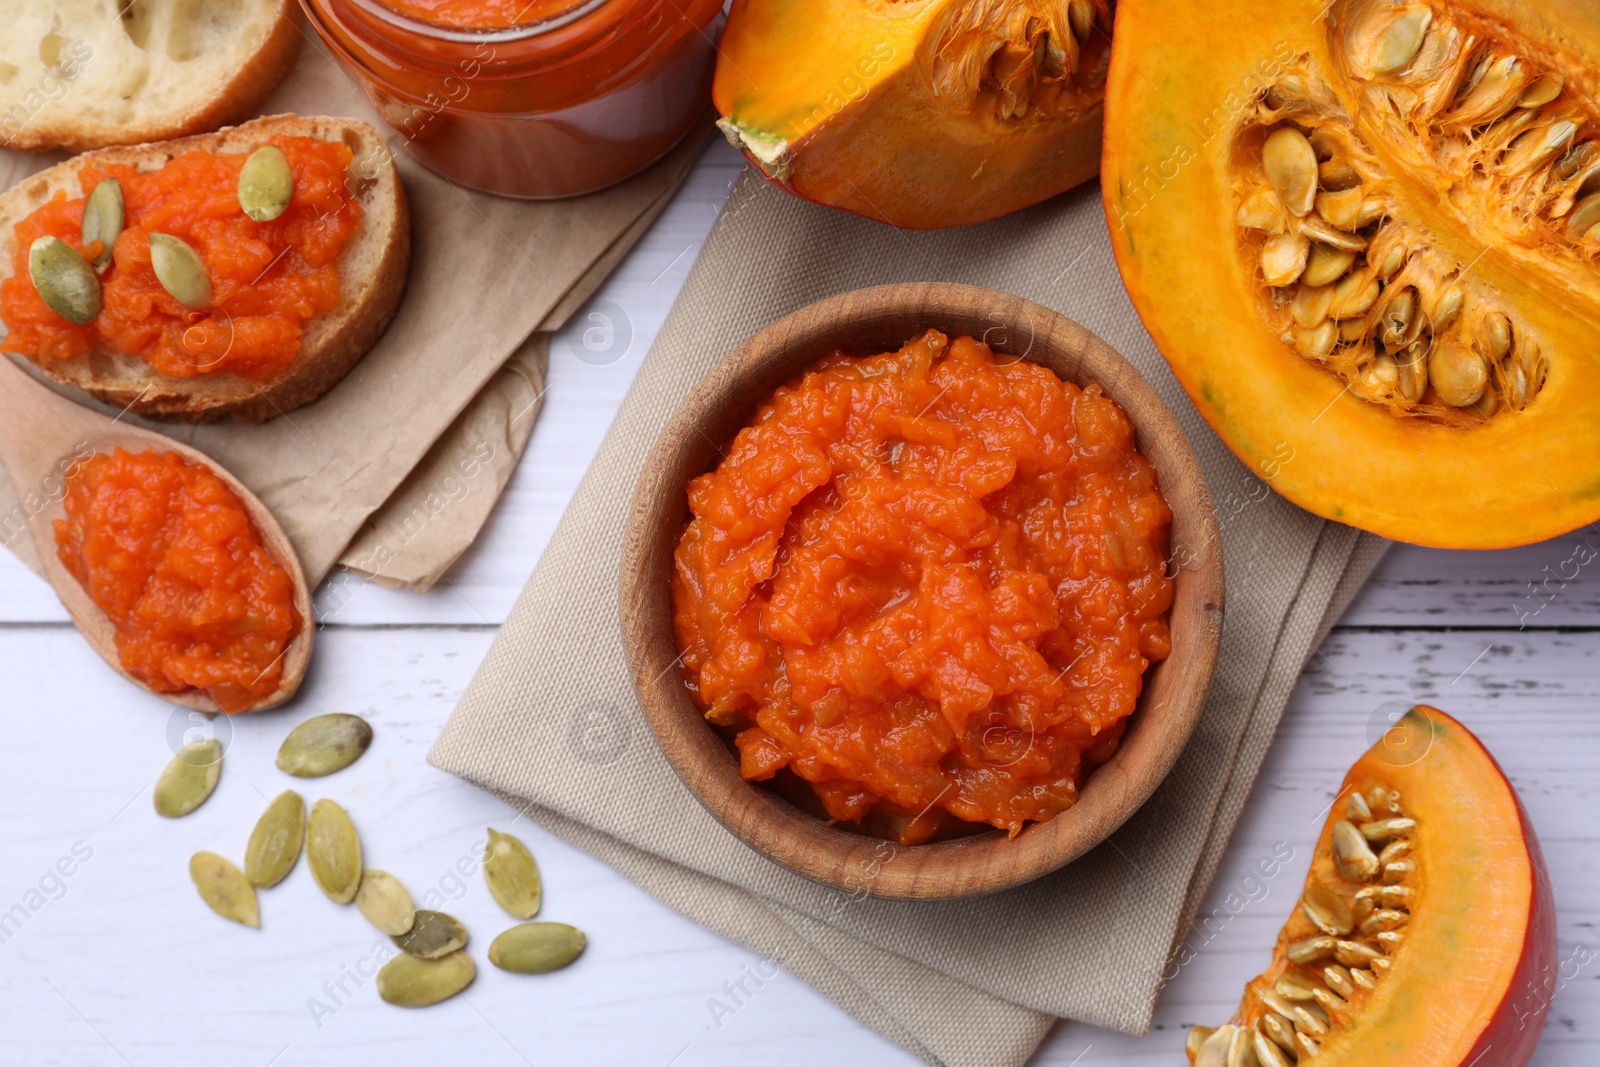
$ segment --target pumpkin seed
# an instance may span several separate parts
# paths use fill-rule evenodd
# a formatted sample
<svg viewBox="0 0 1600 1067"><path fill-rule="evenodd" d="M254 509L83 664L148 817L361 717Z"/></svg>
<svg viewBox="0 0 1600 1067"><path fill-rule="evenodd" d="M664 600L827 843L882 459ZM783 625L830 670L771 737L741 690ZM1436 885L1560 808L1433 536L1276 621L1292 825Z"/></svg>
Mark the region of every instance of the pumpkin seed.
<svg viewBox="0 0 1600 1067"><path fill-rule="evenodd" d="M1393 961L1387 958L1381 958L1371 961L1368 965L1375 976L1380 977L1388 974L1392 966ZM1356 972L1353 969L1352 974Z"/></svg>
<svg viewBox="0 0 1600 1067"><path fill-rule="evenodd" d="M163 289L181 304L192 310L205 310L211 306L213 295L211 283L203 262L193 248L180 238L165 233L150 233L149 242L152 268Z"/></svg>
<svg viewBox="0 0 1600 1067"><path fill-rule="evenodd" d="M1312 248L1306 238L1296 233L1284 233L1270 236L1263 246L1262 257L1262 272L1267 284L1275 287L1292 285L1306 267L1308 251Z"/></svg>
<svg viewBox="0 0 1600 1067"><path fill-rule="evenodd" d="M268 222L281 216L287 209L292 199L294 185L292 172L284 153L276 146L266 145L254 151L247 159L240 172L237 185L237 196L243 212L255 222Z"/></svg>
<svg viewBox="0 0 1600 1067"><path fill-rule="evenodd" d="M1407 914L1398 910L1382 909L1375 912L1360 924L1360 932L1362 936L1373 937L1379 933L1397 929L1405 925L1408 920Z"/></svg>
<svg viewBox="0 0 1600 1067"><path fill-rule="evenodd" d="M278 768L291 775L304 778L319 777L334 773L350 765L366 751L374 735L369 724L358 716L341 713L330 713L309 719L295 727L282 743L276 761Z"/></svg>
<svg viewBox="0 0 1600 1067"><path fill-rule="evenodd" d="M414 927L417 913L410 895L397 878L382 870L364 869L354 901L361 914L378 929L392 937L409 934Z"/></svg>
<svg viewBox="0 0 1600 1067"><path fill-rule="evenodd" d="M98 183L86 199L81 226L82 245L86 248L94 241L101 241L102 249L91 263L96 273L103 273L112 263L114 243L123 231L125 223L125 200L120 182L114 178L105 178Z"/></svg>
<svg viewBox="0 0 1600 1067"><path fill-rule="evenodd" d="M1396 361L1398 372L1398 386L1400 394L1403 398L1413 403L1420 400L1426 390L1428 383L1428 364L1425 357L1428 346L1427 338L1422 338L1397 354Z"/></svg>
<svg viewBox="0 0 1600 1067"><path fill-rule="evenodd" d="M1355 898L1357 905L1366 900L1371 900L1384 907L1410 907L1413 900L1413 893L1410 887L1402 885L1366 886L1356 892Z"/></svg>
<svg viewBox="0 0 1600 1067"><path fill-rule="evenodd" d="M1068 7L1068 16L1070 28L1075 37L1081 41L1087 38L1094 25L1094 11L1088 0L1070 0Z"/></svg>
<svg viewBox="0 0 1600 1067"><path fill-rule="evenodd" d="M1500 360L1510 353L1512 345L1512 334L1509 319L1501 312L1491 312L1485 319L1482 328L1486 345L1492 358Z"/></svg>
<svg viewBox="0 0 1600 1067"><path fill-rule="evenodd" d="M1449 406L1459 408L1473 405L1483 394L1489 382L1488 370L1482 358L1470 348L1457 341L1436 346L1429 361L1429 375L1439 401ZM1399 831L1387 832L1383 829L1384 823L1404 823L1412 820L1397 819L1364 824L1362 829L1374 843L1380 843Z"/></svg>
<svg viewBox="0 0 1600 1067"><path fill-rule="evenodd" d="M503 932L492 942L488 954L489 961L500 969L520 973L543 973L567 966L581 954L587 942L583 932L567 924L548 922L520 924Z"/></svg>
<svg viewBox="0 0 1600 1067"><path fill-rule="evenodd" d="M1331 1018L1325 1009L1314 1003L1294 1005L1294 1013L1290 1018L1298 1030L1319 1036L1325 1035L1331 1029Z"/></svg>
<svg viewBox="0 0 1600 1067"><path fill-rule="evenodd" d="M1375 813L1386 813L1396 815L1400 814L1399 794L1379 785L1371 788L1368 792L1369 805ZM1446 306L1453 298L1459 303L1460 293L1459 288L1454 288L1445 295L1435 316L1436 320L1444 320Z"/></svg>
<svg viewBox="0 0 1600 1067"><path fill-rule="evenodd" d="M1395 837L1410 833L1417 825L1414 819L1401 817L1374 821L1359 826L1363 836L1371 843L1381 843Z"/></svg>
<svg viewBox="0 0 1600 1067"><path fill-rule="evenodd" d="M1382 873L1383 881L1387 884L1400 884L1415 871L1415 862L1408 860L1402 860L1385 865Z"/></svg>
<svg viewBox="0 0 1600 1067"><path fill-rule="evenodd" d="M329 799L319 799L313 807L308 821L306 842L307 858L315 881L330 899L341 904L349 903L356 895L362 872L360 842L353 824L342 807Z"/></svg>
<svg viewBox="0 0 1600 1067"><path fill-rule="evenodd" d="M1303 964L1312 962L1332 955L1336 947L1336 938L1329 936L1319 936L1292 943L1286 950L1286 956L1291 962Z"/></svg>
<svg viewBox="0 0 1600 1067"><path fill-rule="evenodd" d="M1324 980L1329 988L1334 992L1347 999L1353 995L1354 985L1351 975L1351 971L1338 964L1330 964L1323 969Z"/></svg>
<svg viewBox="0 0 1600 1067"><path fill-rule="evenodd" d="M1351 251L1361 251L1367 248L1369 240L1356 234L1347 233L1314 214L1302 219L1300 228L1303 235L1320 244Z"/></svg>
<svg viewBox="0 0 1600 1067"><path fill-rule="evenodd" d="M1589 235L1590 231L1600 224L1600 193L1592 193L1576 203L1566 222L1566 231L1572 238L1581 239Z"/></svg>
<svg viewBox="0 0 1600 1067"><path fill-rule="evenodd" d="M1313 984L1306 979L1292 973L1285 973L1278 978L1273 989L1281 996L1290 1001L1308 1001L1312 999Z"/></svg>
<svg viewBox="0 0 1600 1067"><path fill-rule="evenodd" d="M1294 1040L1294 1027L1288 1019L1273 1013L1269 1013L1260 1019L1258 1024L1262 1032L1277 1046L1287 1051L1293 1052L1295 1047Z"/></svg>
<svg viewBox="0 0 1600 1067"><path fill-rule="evenodd" d="M1293 341L1298 351L1308 359L1323 360L1331 353L1339 338L1340 330L1339 325L1332 321L1326 321L1314 329L1295 331Z"/></svg>
<svg viewBox="0 0 1600 1067"><path fill-rule="evenodd" d="M1403 245L1395 244L1386 250L1382 256L1377 262L1377 276L1386 281L1394 276L1404 264L1407 251Z"/></svg>
<svg viewBox="0 0 1600 1067"><path fill-rule="evenodd" d="M444 1001L465 989L475 979L476 967L466 952L456 951L435 960L428 960L402 953L389 960L378 972L376 984L380 998L391 1004L404 1007L424 1007Z"/></svg>
<svg viewBox="0 0 1600 1067"><path fill-rule="evenodd" d="M1325 161L1317 166L1317 180L1322 188L1335 191L1347 189L1361 184L1361 177L1346 160L1337 158Z"/></svg>
<svg viewBox="0 0 1600 1067"><path fill-rule="evenodd" d="M1564 76L1558 72L1550 72L1542 75L1527 88L1519 99L1518 106L1531 109L1542 107L1551 102L1559 96L1564 86Z"/></svg>
<svg viewBox="0 0 1600 1067"><path fill-rule="evenodd" d="M1328 989L1317 989L1314 995L1315 1001L1329 1012L1349 1013L1349 1003Z"/></svg>
<svg viewBox="0 0 1600 1067"><path fill-rule="evenodd" d="M1348 189L1335 192L1322 191L1316 194L1315 201L1316 214L1333 226L1345 231L1352 231L1358 228L1358 222L1364 200L1364 192L1360 186L1355 186Z"/></svg>
<svg viewBox="0 0 1600 1067"><path fill-rule="evenodd" d="M1393 930L1377 933L1374 938L1378 943L1380 948L1391 954L1399 948L1407 934L1404 930Z"/></svg>
<svg viewBox="0 0 1600 1067"><path fill-rule="evenodd" d="M1376 988L1376 981L1372 972L1361 968L1355 968L1348 971L1352 984L1356 987L1372 990Z"/></svg>
<svg viewBox="0 0 1600 1067"><path fill-rule="evenodd" d="M1293 316L1300 326L1307 329L1314 328L1327 319L1333 298L1333 286L1309 286L1302 283L1297 289L1291 308Z"/></svg>
<svg viewBox="0 0 1600 1067"><path fill-rule="evenodd" d="M1412 848L1411 842L1404 838L1397 838L1386 845L1379 854L1379 864L1385 867L1410 855Z"/></svg>
<svg viewBox="0 0 1600 1067"><path fill-rule="evenodd" d="M153 800L156 812L164 817L175 818L186 815L198 808L214 792L221 770L223 749L220 740L212 738L189 743L172 758L162 772L154 787Z"/></svg>
<svg viewBox="0 0 1600 1067"><path fill-rule="evenodd" d="M1298 1057L1302 1060L1311 1058L1318 1054L1320 1049L1315 1040L1303 1032L1296 1032L1295 1039Z"/></svg>
<svg viewBox="0 0 1600 1067"><path fill-rule="evenodd" d="M264 888L276 885L291 872L300 855L305 835L305 808L303 798L294 790L286 790L270 802L251 833L245 856L244 872L251 885Z"/></svg>
<svg viewBox="0 0 1600 1067"><path fill-rule="evenodd" d="M1258 1062L1254 1054L1253 1047L1255 1033L1253 1029L1238 1026L1234 1031L1228 1045L1226 1067L1258 1067Z"/></svg>
<svg viewBox="0 0 1600 1067"><path fill-rule="evenodd" d="M1323 933L1341 937L1350 933L1355 927L1349 903L1331 890L1322 886L1312 886L1305 891L1301 903L1305 914Z"/></svg>
<svg viewBox="0 0 1600 1067"><path fill-rule="evenodd" d="M1351 880L1365 881L1377 874L1378 868L1376 856L1359 830L1347 820L1339 820L1331 831L1336 863L1342 875Z"/></svg>
<svg viewBox="0 0 1600 1067"><path fill-rule="evenodd" d="M200 851L192 856L189 865L190 874L203 901L217 914L231 921L259 929L259 911L255 890L245 876L232 862L214 852Z"/></svg>
<svg viewBox="0 0 1600 1067"><path fill-rule="evenodd" d="M491 894L502 909L515 918L524 920L533 918L540 910L542 891L540 874L534 858L524 843L515 837L489 828L483 867L484 878Z"/></svg>
<svg viewBox="0 0 1600 1067"><path fill-rule="evenodd" d="M1335 284L1333 301L1329 315L1342 319L1365 315L1380 295L1381 288L1378 280L1364 271L1347 274Z"/></svg>
<svg viewBox="0 0 1600 1067"><path fill-rule="evenodd" d="M1264 143L1262 162L1267 177L1282 204L1291 214L1304 218L1312 209L1318 185L1318 164L1315 152L1306 136L1295 128L1286 126L1275 130Z"/></svg>
<svg viewBox="0 0 1600 1067"><path fill-rule="evenodd" d="M1192 1064L1197 1058L1206 1041L1214 1032L1214 1028L1196 1025L1189 1030L1186 1039L1186 1052Z"/></svg>
<svg viewBox="0 0 1600 1067"><path fill-rule="evenodd" d="M1405 286L1390 300L1382 315L1379 338L1388 349L1399 349L1415 339L1414 327L1420 330L1421 322L1416 313L1418 292L1414 287ZM1364 799L1358 793L1353 795L1347 807L1350 817L1362 822L1371 821L1372 814Z"/></svg>
<svg viewBox="0 0 1600 1067"><path fill-rule="evenodd" d="M1261 1067L1290 1067L1290 1062L1276 1044L1260 1029L1252 1030L1253 1047L1257 1058Z"/></svg>
<svg viewBox="0 0 1600 1067"><path fill-rule="evenodd" d="M1338 249L1319 244L1312 244L1300 279L1307 285L1318 286L1331 284L1345 275L1355 261L1356 252L1346 249Z"/></svg>
<svg viewBox="0 0 1600 1067"><path fill-rule="evenodd" d="M1399 17L1382 33L1370 58L1370 68L1374 74L1393 74L1409 66L1420 50L1427 30L1431 24L1432 14L1427 8L1410 10Z"/></svg>
<svg viewBox="0 0 1600 1067"><path fill-rule="evenodd" d="M1529 72L1523 62L1517 56L1505 56L1492 61L1463 97L1448 120L1462 127L1477 126L1492 122L1502 117L1515 106L1529 80Z"/></svg>
<svg viewBox="0 0 1600 1067"><path fill-rule="evenodd" d="M427 909L417 909L414 914L414 923L405 933L390 936L395 945L411 955L425 959L438 959L465 946L468 938L467 930L461 922L446 913Z"/></svg>
<svg viewBox="0 0 1600 1067"><path fill-rule="evenodd" d="M1269 1010L1292 1020L1294 1009L1293 1004L1285 997L1272 989L1261 989L1257 991L1259 997Z"/></svg>
<svg viewBox="0 0 1600 1067"><path fill-rule="evenodd" d="M29 269L31 282L48 307L63 318L77 325L86 325L99 314L103 306L103 293L93 268L81 253L57 237L46 236L35 239L29 247Z"/></svg>
<svg viewBox="0 0 1600 1067"><path fill-rule="evenodd" d="M1195 1053L1192 1067L1227 1067L1227 1054L1237 1027L1230 1024L1225 1024L1212 1031L1208 1031L1206 1038L1202 1041Z"/></svg>
<svg viewBox="0 0 1600 1067"><path fill-rule="evenodd" d="M1334 948L1334 957L1342 964L1348 967L1363 966L1370 965L1372 961L1381 957L1381 953L1367 945L1357 942L1346 940L1338 940Z"/></svg>

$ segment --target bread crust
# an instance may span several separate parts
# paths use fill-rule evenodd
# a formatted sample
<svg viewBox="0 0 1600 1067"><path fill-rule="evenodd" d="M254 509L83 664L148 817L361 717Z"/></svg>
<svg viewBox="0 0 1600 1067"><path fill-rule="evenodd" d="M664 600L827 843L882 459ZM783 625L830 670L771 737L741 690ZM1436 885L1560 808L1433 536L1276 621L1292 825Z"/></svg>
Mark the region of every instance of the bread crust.
<svg viewBox="0 0 1600 1067"><path fill-rule="evenodd" d="M151 172L185 151L249 152L277 134L344 141L355 153L350 172L363 213L360 226L339 256L340 303L333 309L306 322L299 354L280 374L258 382L226 371L187 378L161 377L141 359L103 351L69 359L29 359L45 374L115 406L151 418L200 423L227 416L246 422L261 422L312 402L338 382L376 342L396 313L406 283L410 252L410 219L404 192L388 146L376 128L354 119L281 115L262 118L220 131L146 145L113 147L86 153L29 177L0 196L0 280L13 274L15 225L59 190L81 197L76 175L84 163L128 165Z"/></svg>
<svg viewBox="0 0 1600 1067"><path fill-rule="evenodd" d="M167 115L163 120L129 123L92 122L81 119L31 122L9 136L0 132L0 147L29 151L64 149L75 153L113 146L132 146L201 133L249 118L296 63L304 36L296 0L274 0L279 10L260 46L224 84L192 111Z"/></svg>

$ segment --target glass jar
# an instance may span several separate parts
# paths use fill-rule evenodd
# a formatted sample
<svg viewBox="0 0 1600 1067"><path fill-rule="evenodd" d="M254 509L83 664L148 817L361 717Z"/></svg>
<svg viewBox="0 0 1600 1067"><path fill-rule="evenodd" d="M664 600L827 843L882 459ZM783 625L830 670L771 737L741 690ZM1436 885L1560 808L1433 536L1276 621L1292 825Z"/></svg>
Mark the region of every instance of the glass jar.
<svg viewBox="0 0 1600 1067"><path fill-rule="evenodd" d="M406 141L405 148L430 169L465 186L506 196L543 199L576 195L604 188L637 173L666 153L709 107L716 36L722 25L722 0L485 0L475 5L466 0L300 0L314 29L353 71L380 114ZM449 21L424 21L422 11L453 8ZM481 14L496 11L516 11L515 25ZM462 13L483 15L482 30L462 23Z"/></svg>

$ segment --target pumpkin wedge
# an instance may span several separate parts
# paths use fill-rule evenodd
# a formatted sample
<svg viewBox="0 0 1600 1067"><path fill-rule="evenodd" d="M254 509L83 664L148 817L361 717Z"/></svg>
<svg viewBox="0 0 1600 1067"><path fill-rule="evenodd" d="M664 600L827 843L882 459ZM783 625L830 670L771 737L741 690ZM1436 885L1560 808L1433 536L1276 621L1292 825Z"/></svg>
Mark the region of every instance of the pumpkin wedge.
<svg viewBox="0 0 1600 1067"><path fill-rule="evenodd" d="M1119 267L1147 328L1200 411L1237 455L1292 500L1313 512L1396 539L1441 547L1494 548L1546 539L1600 519L1600 5L1584 0L1290 0L1265 5L1233 0L1202 6L1123 0L1108 81L1102 191Z"/></svg>
<svg viewBox="0 0 1600 1067"><path fill-rule="evenodd" d="M1111 0L735 0L720 45L712 94L726 135L771 180L805 198L904 228L929 229L986 221L1033 204L1092 178L1098 171L1104 82L1110 53Z"/></svg>
<svg viewBox="0 0 1600 1067"><path fill-rule="evenodd" d="M1436 708L1413 707L1350 769L1316 847L1301 900L1280 935L1269 968L1249 983L1236 1019L1220 1028L1194 1027L1186 1047L1194 1067L1281 1067L1298 1062L1324 1067L1368 1067L1377 1063L1410 1067L1521 1067L1530 1059L1547 1015L1557 952L1552 894L1536 838L1515 793L1492 757L1465 727Z"/></svg>

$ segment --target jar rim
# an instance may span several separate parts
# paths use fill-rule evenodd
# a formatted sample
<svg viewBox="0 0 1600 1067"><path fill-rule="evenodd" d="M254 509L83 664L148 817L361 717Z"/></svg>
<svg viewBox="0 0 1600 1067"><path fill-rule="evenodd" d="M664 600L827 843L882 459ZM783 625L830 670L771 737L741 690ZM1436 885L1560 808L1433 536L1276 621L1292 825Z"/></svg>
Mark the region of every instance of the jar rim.
<svg viewBox="0 0 1600 1067"><path fill-rule="evenodd" d="M476 30L451 27L427 21L405 14L381 0L348 0L372 17L421 37L463 44L496 44L524 40L552 32L579 20L610 4L614 0L576 0L567 8L537 21L489 30Z"/></svg>

